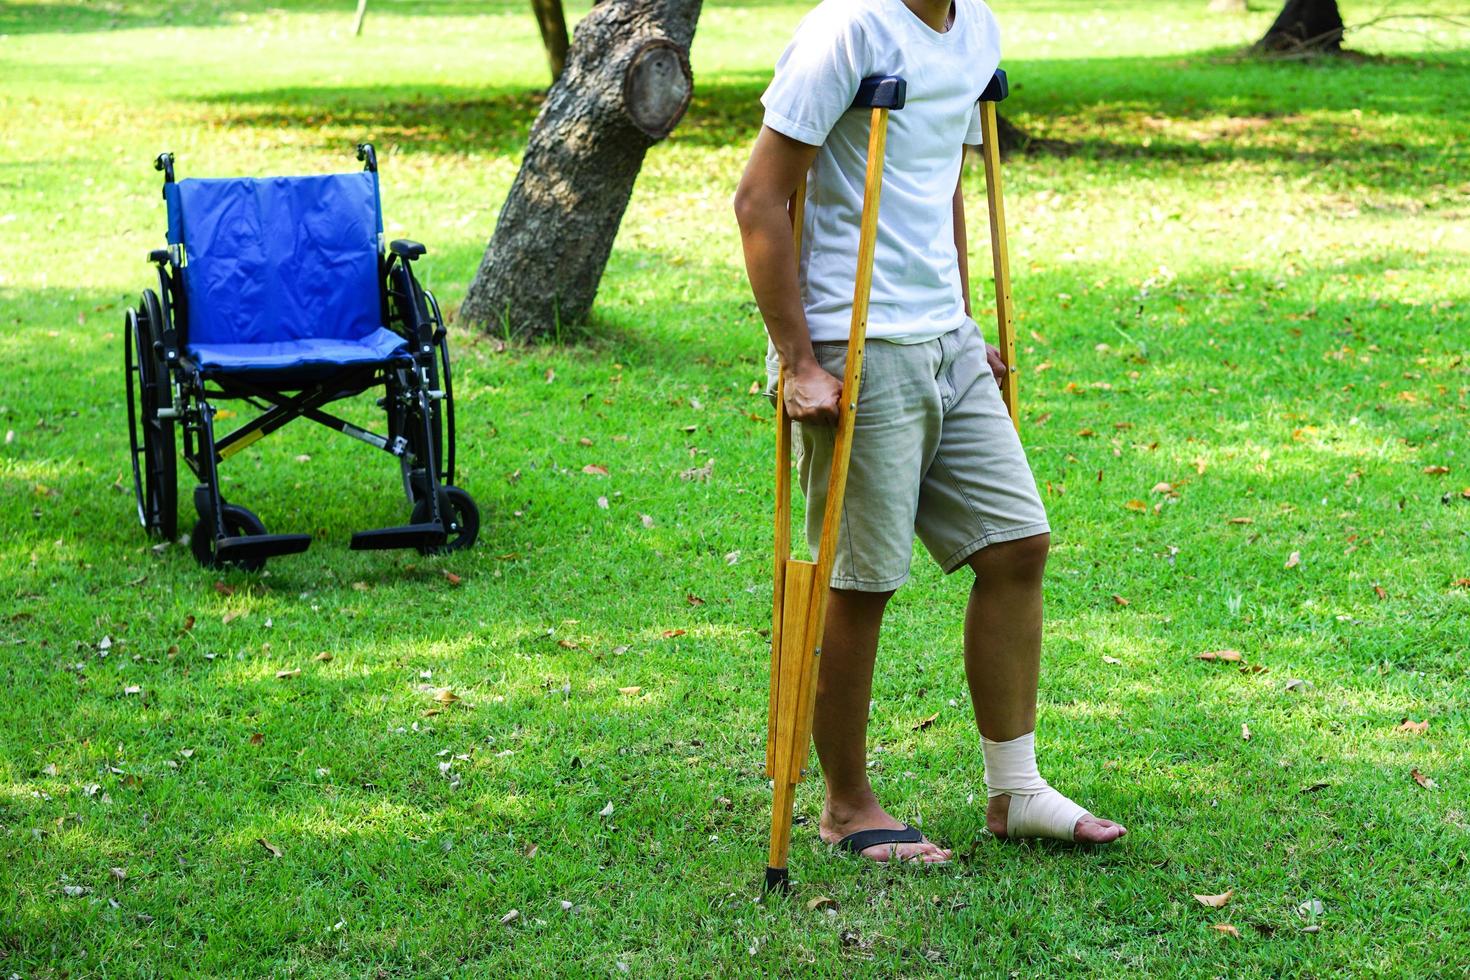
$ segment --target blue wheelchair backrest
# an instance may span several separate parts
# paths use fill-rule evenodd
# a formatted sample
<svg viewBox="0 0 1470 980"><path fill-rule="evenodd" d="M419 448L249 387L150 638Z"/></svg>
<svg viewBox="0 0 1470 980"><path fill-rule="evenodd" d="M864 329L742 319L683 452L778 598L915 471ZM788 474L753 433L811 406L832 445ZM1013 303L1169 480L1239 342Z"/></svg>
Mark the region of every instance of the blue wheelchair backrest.
<svg viewBox="0 0 1470 980"><path fill-rule="evenodd" d="M165 184L169 245L182 246L184 287L187 299L187 341L191 344L247 344L288 342L317 338L360 340L381 329L379 260L382 225L376 172L364 171L326 176L181 180Z"/></svg>

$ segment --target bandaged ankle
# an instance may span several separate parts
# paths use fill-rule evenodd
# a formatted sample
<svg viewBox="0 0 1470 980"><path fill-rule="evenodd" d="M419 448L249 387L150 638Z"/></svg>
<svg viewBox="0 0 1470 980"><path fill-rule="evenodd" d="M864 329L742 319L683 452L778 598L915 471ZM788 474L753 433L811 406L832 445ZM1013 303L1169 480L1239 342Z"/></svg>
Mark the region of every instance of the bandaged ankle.
<svg viewBox="0 0 1470 980"><path fill-rule="evenodd" d="M984 777L989 798L1005 795L1010 797L1007 821L1007 837L1042 837L1072 841L1077 821L1088 813L1085 809L1050 787L1046 780L1040 776L1035 759L1035 733L1031 732L1013 740L998 742L981 737L985 766Z"/></svg>

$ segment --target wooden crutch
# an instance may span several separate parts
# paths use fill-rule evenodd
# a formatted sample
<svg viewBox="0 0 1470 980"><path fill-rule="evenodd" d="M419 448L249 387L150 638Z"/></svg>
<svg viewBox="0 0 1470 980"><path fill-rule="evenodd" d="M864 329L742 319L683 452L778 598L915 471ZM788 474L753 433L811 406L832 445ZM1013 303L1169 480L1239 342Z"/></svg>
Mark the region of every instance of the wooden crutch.
<svg viewBox="0 0 1470 980"><path fill-rule="evenodd" d="M997 69L980 98L982 141L981 149L985 171L995 288L997 331L997 347L1008 369L1002 385L1002 395L1014 425L1019 433L1018 382L1016 364L1007 240L1001 182L999 137L995 104L1009 96L1006 71Z"/></svg>
<svg viewBox="0 0 1470 980"><path fill-rule="evenodd" d="M903 108L907 83L897 76L877 76L861 81L852 109L870 109L871 117L856 274L847 357L821 535L814 562L791 559L791 420L784 406L784 365L777 384L777 423L774 595L766 770L774 789L768 866L765 875L765 891L789 889L788 861L795 787L805 776L810 744L817 675L831 573L846 482L863 359L889 111ZM803 176L790 205L798 256L803 224L806 183Z"/></svg>

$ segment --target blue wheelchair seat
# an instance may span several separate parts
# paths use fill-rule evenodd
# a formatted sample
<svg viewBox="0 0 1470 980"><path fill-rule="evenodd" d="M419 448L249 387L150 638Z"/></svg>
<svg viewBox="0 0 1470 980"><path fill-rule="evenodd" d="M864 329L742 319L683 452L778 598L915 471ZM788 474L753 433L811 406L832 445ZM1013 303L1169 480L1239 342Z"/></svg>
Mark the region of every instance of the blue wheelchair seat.
<svg viewBox="0 0 1470 980"><path fill-rule="evenodd" d="M381 226L376 172L301 177L188 179L165 185L170 243L181 248L187 327L184 351L206 376L252 376L278 383L306 383L350 366L379 364L408 355L403 336L384 328L379 257Z"/></svg>

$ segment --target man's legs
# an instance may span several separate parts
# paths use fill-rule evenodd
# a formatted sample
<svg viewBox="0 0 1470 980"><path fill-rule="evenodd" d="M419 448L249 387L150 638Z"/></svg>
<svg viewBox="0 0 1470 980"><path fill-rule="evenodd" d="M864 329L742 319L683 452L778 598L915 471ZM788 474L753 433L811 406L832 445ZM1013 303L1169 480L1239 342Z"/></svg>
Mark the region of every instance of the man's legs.
<svg viewBox="0 0 1470 980"><path fill-rule="evenodd" d="M818 832L829 844L860 830L903 827L904 823L891 817L878 803L866 771L866 736L874 664L884 609L893 592L865 592L833 588L830 593L818 683L813 735L826 783L826 799ZM946 861L952 854L926 842L869 847L862 855L874 859Z"/></svg>
<svg viewBox="0 0 1470 980"><path fill-rule="evenodd" d="M1042 578L1049 547L1048 533L987 546L966 559L975 576L965 616L965 664L976 720L982 737L992 742L1011 742L1035 730L1042 627ZM1074 833L1077 842L1108 843L1127 833L1121 825L1086 814L1076 822ZM1009 794L991 797L987 810L987 826L997 837L1005 837L1011 801Z"/></svg>

